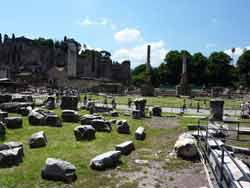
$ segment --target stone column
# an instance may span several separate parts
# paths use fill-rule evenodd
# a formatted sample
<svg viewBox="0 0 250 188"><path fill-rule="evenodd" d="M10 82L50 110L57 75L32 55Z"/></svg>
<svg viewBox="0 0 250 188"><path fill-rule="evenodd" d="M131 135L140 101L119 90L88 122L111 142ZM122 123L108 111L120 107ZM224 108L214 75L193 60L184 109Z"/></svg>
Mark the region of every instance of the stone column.
<svg viewBox="0 0 250 188"><path fill-rule="evenodd" d="M149 44L147 47L147 59L146 66L147 72L150 72L151 67L150 62L150 60L151 56L150 58L151 51L151 47Z"/></svg>
<svg viewBox="0 0 250 188"><path fill-rule="evenodd" d="M141 88L141 94L144 96L154 96L154 88L152 84L151 77L151 72L152 74L151 70L150 57L150 52L151 48L149 44L147 47L147 52L146 67L146 74L145 83Z"/></svg>
<svg viewBox="0 0 250 188"><path fill-rule="evenodd" d="M182 74L185 74L187 71L187 59L185 54L183 55L182 64Z"/></svg>
<svg viewBox="0 0 250 188"><path fill-rule="evenodd" d="M218 121L222 121L223 119L224 103L225 102L221 99L211 99L210 102L210 120Z"/></svg>
<svg viewBox="0 0 250 188"><path fill-rule="evenodd" d="M68 47L67 56L67 73L69 77L76 77L77 75L77 48L75 43L73 42L67 42Z"/></svg>

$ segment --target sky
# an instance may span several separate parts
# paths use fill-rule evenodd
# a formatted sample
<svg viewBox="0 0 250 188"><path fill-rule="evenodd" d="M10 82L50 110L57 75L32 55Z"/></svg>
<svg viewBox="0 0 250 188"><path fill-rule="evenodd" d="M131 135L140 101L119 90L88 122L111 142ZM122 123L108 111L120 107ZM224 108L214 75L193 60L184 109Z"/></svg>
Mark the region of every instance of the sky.
<svg viewBox="0 0 250 188"><path fill-rule="evenodd" d="M0 21L0 33L11 36L14 32L16 37L23 36L30 38L39 38L37 37L51 38L55 40L62 40L65 35L70 38L73 38L82 44L86 44L91 49L99 50L103 49L111 52L113 60L120 61L127 59L131 61L131 66L133 67L146 62L146 45L151 44L151 62L152 66L157 66L163 61L164 57L169 50L187 50L191 53L201 52L206 56L215 51L224 51L236 59L242 52L244 48L250 49L250 0L132 0L44 0L40 1L32 0L10 0L1 2ZM236 47L236 52L232 54L231 49Z"/></svg>

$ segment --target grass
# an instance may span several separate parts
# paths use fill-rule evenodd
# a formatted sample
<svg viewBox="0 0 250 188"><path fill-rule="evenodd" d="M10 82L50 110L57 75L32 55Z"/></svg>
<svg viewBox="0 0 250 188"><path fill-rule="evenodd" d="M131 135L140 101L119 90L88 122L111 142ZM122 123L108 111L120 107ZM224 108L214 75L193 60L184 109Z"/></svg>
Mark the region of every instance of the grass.
<svg viewBox="0 0 250 188"><path fill-rule="evenodd" d="M182 107L184 99L176 97L169 96L163 97L165 96L159 96L157 97L143 97L148 100L147 101L147 105L152 106L171 107L179 108ZM209 102L210 98L208 97L197 97L193 99L185 99L186 100L186 104L188 108L197 108L197 104L199 101L200 105L200 108L208 109L209 107ZM240 105L243 101L243 99L238 98L240 99L224 99L224 105L225 109L239 109ZM141 97L139 96L115 96L116 102L119 104L127 105L128 103L128 98L134 99L137 97ZM99 100L103 103L105 97L94 94L87 94L87 96L93 98L91 99ZM111 98L108 98L108 103L111 104ZM85 94L81 95L82 99L84 95Z"/></svg>
<svg viewBox="0 0 250 188"><path fill-rule="evenodd" d="M0 188L37 188L60 185L63 183L44 180L42 179L40 174L47 158L50 157L59 158L70 162L76 166L78 179L74 183L74 187L87 187L91 188L98 187L115 187L119 180L114 177L110 178L106 176L106 172L100 172L89 169L89 161L97 155L114 149L116 145L128 140L132 140L134 142L136 149L136 153L140 159L154 160L151 155L143 153L143 149L148 148L153 149L153 151L170 149L172 146L178 134L183 131L183 127L167 129L167 127L163 129L155 128L150 126L143 120L134 120L129 117L121 116L118 119L127 119L131 130L132 134L126 135L118 134L114 128L111 133L96 132L96 139L91 141L76 141L73 132L74 127L78 125L77 123L63 123L63 128L58 128L39 126L30 126L27 117L23 117L23 128L19 129L7 129L5 140L2 140L1 143L9 141L18 141L23 143L25 155L23 162L17 166L9 168L0 169ZM44 131L48 139L48 144L46 147L34 149L30 149L28 145L28 139L32 134L42 130ZM137 165L131 165L132 156L123 156L121 165L118 171L127 171L140 170ZM140 125L146 128L147 136L145 141L136 141L132 133L134 132ZM137 182L128 182L123 185L123 187L136 187ZM59 115L61 114L61 110L56 108L55 112ZM81 110L79 114L86 114L86 111ZM164 159L165 155L161 155L162 159ZM14 116L17 114L9 114ZM108 119L112 117L104 117ZM174 168L170 166L169 168Z"/></svg>

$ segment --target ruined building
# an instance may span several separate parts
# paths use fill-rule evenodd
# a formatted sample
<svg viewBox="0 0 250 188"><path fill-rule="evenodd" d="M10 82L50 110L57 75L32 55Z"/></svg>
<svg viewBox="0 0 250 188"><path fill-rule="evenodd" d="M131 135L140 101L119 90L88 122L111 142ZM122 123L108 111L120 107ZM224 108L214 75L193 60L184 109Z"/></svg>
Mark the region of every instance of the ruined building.
<svg viewBox="0 0 250 188"><path fill-rule="evenodd" d="M94 50L86 49L80 52L81 46L78 42L73 39L68 39L65 37L63 41L54 41L41 38L32 40L24 37L20 37L16 38L14 33L10 39L6 34L3 38L0 33L0 78L8 78L17 81L25 81L31 84L48 84L60 86L68 86L85 87L86 84L94 83L94 85L101 82L106 82L128 84L130 80L130 61L125 61L120 64L112 61L109 52L104 51L98 52Z"/></svg>

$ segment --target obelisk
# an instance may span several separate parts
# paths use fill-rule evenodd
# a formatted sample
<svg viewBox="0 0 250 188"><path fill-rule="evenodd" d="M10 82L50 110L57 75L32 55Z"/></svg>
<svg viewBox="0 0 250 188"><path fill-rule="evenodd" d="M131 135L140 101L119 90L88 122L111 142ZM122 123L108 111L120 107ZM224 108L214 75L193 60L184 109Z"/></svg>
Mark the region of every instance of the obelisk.
<svg viewBox="0 0 250 188"><path fill-rule="evenodd" d="M191 94L191 88L189 84L188 83L187 63L187 56L184 54L183 53L182 60L182 70L181 79L179 85L176 86L176 95L179 96L183 95L186 96L190 96Z"/></svg>
<svg viewBox="0 0 250 188"><path fill-rule="evenodd" d="M151 65L151 61L150 63L151 57L150 59L151 51L151 46L149 45L147 46L147 50L146 67L146 74L145 83L142 87L141 90L141 94L144 96L154 96L154 88L152 84L152 80L151 73L152 75Z"/></svg>

